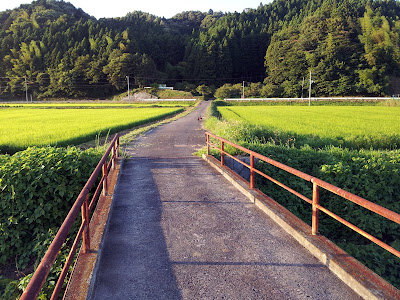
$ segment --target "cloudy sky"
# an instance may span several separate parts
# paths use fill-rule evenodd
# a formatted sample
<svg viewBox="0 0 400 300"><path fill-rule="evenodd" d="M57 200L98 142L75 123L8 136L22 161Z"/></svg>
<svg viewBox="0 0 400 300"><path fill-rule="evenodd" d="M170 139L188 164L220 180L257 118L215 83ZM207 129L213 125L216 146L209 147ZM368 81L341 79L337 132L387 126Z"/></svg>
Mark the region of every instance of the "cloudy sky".
<svg viewBox="0 0 400 300"><path fill-rule="evenodd" d="M271 2L271 0L205 0L198 1L188 0L169 0L171 1L159 0L142 1L134 0L129 1L123 0L113 0L109 1L93 0L71 0L66 2L72 3L76 8L81 8L87 13L97 18L108 17L123 17L129 12L136 10L150 13L158 16L162 16L169 18L182 11L197 10L205 12L211 9L215 11L230 12L241 12L247 8L257 8L261 2L264 4ZM0 0L0 11L16 8L21 4L31 3L33 1L25 0Z"/></svg>

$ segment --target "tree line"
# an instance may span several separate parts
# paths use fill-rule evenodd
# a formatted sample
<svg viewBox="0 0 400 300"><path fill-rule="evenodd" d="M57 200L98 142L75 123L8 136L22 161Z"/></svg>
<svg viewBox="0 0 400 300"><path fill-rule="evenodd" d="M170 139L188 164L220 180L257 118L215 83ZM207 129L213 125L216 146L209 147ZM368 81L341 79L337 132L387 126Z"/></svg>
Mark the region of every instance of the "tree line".
<svg viewBox="0 0 400 300"><path fill-rule="evenodd" d="M395 83L400 75L400 2L392 0L276 0L269 4L241 12L232 13L188 11L167 19L136 11L119 18L95 19L66 1L38 0L15 9L0 12L0 97L24 95L26 87L35 98L77 97L102 97L113 94L126 88L126 76L131 77L134 84L140 87L157 83L166 83L181 89L193 90L197 86L216 86L246 82L253 87L253 96L276 97L299 97L309 82L309 71L313 74L313 93L319 96L350 95L388 95L396 91Z"/></svg>

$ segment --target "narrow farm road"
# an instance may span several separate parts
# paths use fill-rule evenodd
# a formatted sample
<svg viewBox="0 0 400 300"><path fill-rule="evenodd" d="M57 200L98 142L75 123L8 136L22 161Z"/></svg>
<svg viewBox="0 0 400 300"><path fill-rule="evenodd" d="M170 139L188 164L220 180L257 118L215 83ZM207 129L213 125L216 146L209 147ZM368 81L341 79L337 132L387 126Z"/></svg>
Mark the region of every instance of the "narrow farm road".
<svg viewBox="0 0 400 300"><path fill-rule="evenodd" d="M125 149L132 158L125 161L121 169L120 180L116 188L110 222L105 238L97 272L94 276L93 288L89 299L322 299L360 299L353 292L305 249L251 203L218 173L200 158L191 155L204 144L204 134L198 117L203 116L209 103L203 101L196 111L180 119L157 128L134 142Z"/></svg>

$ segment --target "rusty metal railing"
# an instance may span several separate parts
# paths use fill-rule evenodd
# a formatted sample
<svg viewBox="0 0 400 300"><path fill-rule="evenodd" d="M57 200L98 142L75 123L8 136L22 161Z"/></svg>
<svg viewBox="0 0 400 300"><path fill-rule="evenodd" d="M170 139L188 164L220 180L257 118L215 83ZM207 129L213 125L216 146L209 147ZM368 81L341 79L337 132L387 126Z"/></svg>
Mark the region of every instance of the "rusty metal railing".
<svg viewBox="0 0 400 300"><path fill-rule="evenodd" d="M210 155L210 147L215 149L221 153L221 166L224 166L224 155L228 156L234 160L250 169L250 176L249 185L251 189L255 189L255 175L256 173L271 181L312 205L312 235L318 234L319 220L319 211L321 211L375 243L396 256L400 258L400 252L389 245L380 240L320 205L319 201L320 191L320 187L347 200L355 203L400 225L400 214L392 211L365 199L337 187L322 180L307 174L271 159L256 152L250 150L206 131L207 155ZM282 183L260 171L255 168L254 163L255 158L268 163L278 168L296 176L312 183L313 185L313 197L310 199ZM228 153L224 150L225 144L229 145L241 151L250 155L250 165ZM217 145L210 141L210 137L215 139L221 143Z"/></svg>
<svg viewBox="0 0 400 300"><path fill-rule="evenodd" d="M115 169L115 164L119 154L119 135L116 134L105 153L80 193L44 256L20 299L28 300L37 298L44 283L60 251L63 244L66 240L73 224L81 210L82 222L77 234L57 283L50 299L58 299L61 290L69 269L73 261L81 239L82 237L82 249L83 253L87 253L90 248L89 220L90 213L94 207L102 191L103 196L107 195L107 177L111 168ZM102 176L89 204L89 194L91 189L95 184L102 171Z"/></svg>

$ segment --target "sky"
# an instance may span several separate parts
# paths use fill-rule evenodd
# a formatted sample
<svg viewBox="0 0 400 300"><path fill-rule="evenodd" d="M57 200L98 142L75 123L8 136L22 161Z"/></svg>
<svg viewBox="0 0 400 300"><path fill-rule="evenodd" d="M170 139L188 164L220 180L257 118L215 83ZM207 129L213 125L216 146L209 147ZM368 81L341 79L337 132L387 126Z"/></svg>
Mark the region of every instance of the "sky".
<svg viewBox="0 0 400 300"><path fill-rule="evenodd" d="M75 7L80 8L88 14L97 18L123 17L128 13L136 10L150 13L157 16L169 18L183 11L196 10L207 12L210 8L215 12L219 11L226 12L241 12L247 8L257 8L261 3L266 4L273 0L172 0L168 1L164 0L155 0L145 1L133 0L129 1L125 0L111 0L106 1L98 0L69 0L68 2L72 3ZM8 9L18 8L20 4L28 4L32 2L32 0L0 0L0 11L4 11Z"/></svg>

